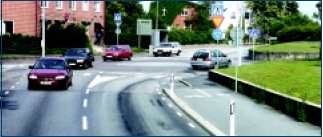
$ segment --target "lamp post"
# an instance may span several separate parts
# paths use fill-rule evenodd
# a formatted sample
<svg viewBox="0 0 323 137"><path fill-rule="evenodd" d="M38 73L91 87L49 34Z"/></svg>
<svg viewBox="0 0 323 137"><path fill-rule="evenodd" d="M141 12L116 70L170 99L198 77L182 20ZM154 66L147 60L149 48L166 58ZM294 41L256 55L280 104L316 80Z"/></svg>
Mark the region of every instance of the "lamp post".
<svg viewBox="0 0 323 137"><path fill-rule="evenodd" d="M42 57L45 57L45 20L46 22L45 17L45 8L44 4L45 4L44 2L41 6L42 11L41 9L42 15L42 38L41 43L42 53Z"/></svg>

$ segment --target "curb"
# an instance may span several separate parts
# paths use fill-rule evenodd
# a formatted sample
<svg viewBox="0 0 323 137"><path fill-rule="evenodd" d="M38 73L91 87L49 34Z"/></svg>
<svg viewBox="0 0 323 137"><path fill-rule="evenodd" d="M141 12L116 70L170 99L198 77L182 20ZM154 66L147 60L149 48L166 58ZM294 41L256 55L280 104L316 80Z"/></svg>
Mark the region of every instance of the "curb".
<svg viewBox="0 0 323 137"><path fill-rule="evenodd" d="M188 105L175 94L175 93L168 90L164 88L162 90L165 95L177 106L187 115L203 129L209 134L212 136L225 136L225 134L220 130L216 127L206 120L196 112Z"/></svg>
<svg viewBox="0 0 323 137"><path fill-rule="evenodd" d="M261 102L278 110L289 116L294 118L299 121L304 121L312 123L312 124L320 126L321 124L321 106L314 104L310 102L304 101L298 98L294 97L284 94L278 92L252 83L244 80L238 79L238 92L251 98ZM234 89L235 78L225 74L218 72L209 71L208 76L209 80L216 82L231 89Z"/></svg>

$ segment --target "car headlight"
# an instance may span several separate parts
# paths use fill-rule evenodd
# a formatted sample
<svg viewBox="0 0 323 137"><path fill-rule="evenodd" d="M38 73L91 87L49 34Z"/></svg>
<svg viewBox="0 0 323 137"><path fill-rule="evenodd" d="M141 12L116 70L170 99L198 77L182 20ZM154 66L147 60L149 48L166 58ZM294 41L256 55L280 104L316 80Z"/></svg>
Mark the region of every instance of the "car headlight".
<svg viewBox="0 0 323 137"><path fill-rule="evenodd" d="M83 63L85 61L83 59L79 59L78 58L77 63Z"/></svg>
<svg viewBox="0 0 323 137"><path fill-rule="evenodd" d="M33 74L32 74L28 76L30 77L28 78L33 79L37 79L37 76Z"/></svg>
<svg viewBox="0 0 323 137"><path fill-rule="evenodd" d="M60 80L65 79L65 75L59 75L55 77L56 80Z"/></svg>

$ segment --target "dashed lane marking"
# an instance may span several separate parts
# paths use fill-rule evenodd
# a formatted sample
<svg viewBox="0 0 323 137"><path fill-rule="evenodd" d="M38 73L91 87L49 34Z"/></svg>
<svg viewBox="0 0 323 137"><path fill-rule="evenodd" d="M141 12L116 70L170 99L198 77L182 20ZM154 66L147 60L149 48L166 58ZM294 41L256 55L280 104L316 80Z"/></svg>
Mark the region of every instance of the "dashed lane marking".
<svg viewBox="0 0 323 137"><path fill-rule="evenodd" d="M195 89L196 91L208 98L212 97L210 94L200 89Z"/></svg>
<svg viewBox="0 0 323 137"><path fill-rule="evenodd" d="M89 99L84 99L83 102L83 107L86 108L87 108L88 100Z"/></svg>
<svg viewBox="0 0 323 137"><path fill-rule="evenodd" d="M84 130L88 130L88 125L87 116L83 116L82 119L82 129Z"/></svg>
<svg viewBox="0 0 323 137"><path fill-rule="evenodd" d="M193 123L189 122L188 125L188 126L192 128L196 128L196 127Z"/></svg>
<svg viewBox="0 0 323 137"><path fill-rule="evenodd" d="M180 117L184 116L183 115L182 113L178 112L175 113Z"/></svg>
<svg viewBox="0 0 323 137"><path fill-rule="evenodd" d="M90 89L86 89L85 94L89 94L90 93Z"/></svg>
<svg viewBox="0 0 323 137"><path fill-rule="evenodd" d="M11 86L10 89L14 89L15 87L16 86Z"/></svg>

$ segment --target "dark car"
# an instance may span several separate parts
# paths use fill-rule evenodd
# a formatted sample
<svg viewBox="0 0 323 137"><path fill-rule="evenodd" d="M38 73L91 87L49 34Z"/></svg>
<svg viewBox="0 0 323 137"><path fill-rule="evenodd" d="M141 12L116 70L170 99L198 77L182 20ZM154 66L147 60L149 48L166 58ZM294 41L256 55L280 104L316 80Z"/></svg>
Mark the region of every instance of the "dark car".
<svg viewBox="0 0 323 137"><path fill-rule="evenodd" d="M79 68L85 68L85 69L93 66L92 63L94 60L93 54L92 54L88 48L71 48L64 53L64 57L67 62L67 63L70 67L74 68L78 67Z"/></svg>
<svg viewBox="0 0 323 137"><path fill-rule="evenodd" d="M103 60L105 61L109 59L113 60L118 59L126 59L131 60L132 56L133 56L133 52L130 47L129 45L115 45L110 48L105 49L105 50L102 56Z"/></svg>
<svg viewBox="0 0 323 137"><path fill-rule="evenodd" d="M41 58L37 60L33 66L28 66L31 70L28 74L28 89L34 89L41 86L52 87L57 88L68 89L69 86L72 85L72 78L73 74L72 71L66 63L65 59L61 57L44 57L46 58Z"/></svg>
<svg viewBox="0 0 323 137"><path fill-rule="evenodd" d="M213 50L201 49L197 51L196 51L191 59L191 64L193 69L202 68L212 68L217 67L221 68L225 67L229 67L230 63L231 65L231 60L225 54L219 50L215 49Z"/></svg>

